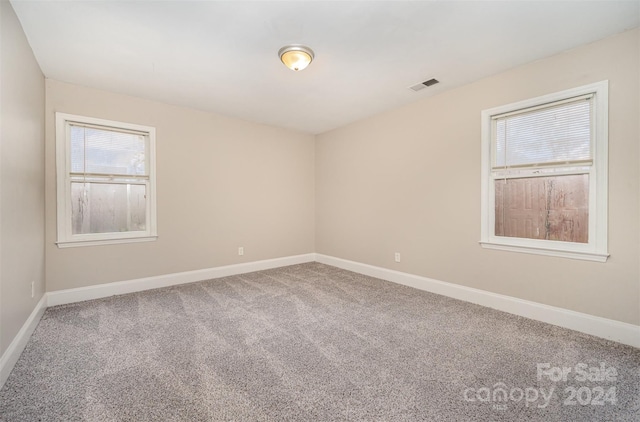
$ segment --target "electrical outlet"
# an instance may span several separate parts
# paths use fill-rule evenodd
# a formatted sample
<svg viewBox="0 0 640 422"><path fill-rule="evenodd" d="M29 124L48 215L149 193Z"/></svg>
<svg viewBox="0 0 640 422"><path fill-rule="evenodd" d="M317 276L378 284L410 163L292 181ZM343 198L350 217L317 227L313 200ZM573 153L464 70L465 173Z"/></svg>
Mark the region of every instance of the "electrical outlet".
<svg viewBox="0 0 640 422"><path fill-rule="evenodd" d="M399 252L396 252L395 255L395 262L401 262L401 256Z"/></svg>
<svg viewBox="0 0 640 422"><path fill-rule="evenodd" d="M238 250L238 254L239 256L243 256L244 254L244 249L243 247L239 247Z"/></svg>
<svg viewBox="0 0 640 422"><path fill-rule="evenodd" d="M32 281L31 284L31 298L34 298L35 294L35 281Z"/></svg>

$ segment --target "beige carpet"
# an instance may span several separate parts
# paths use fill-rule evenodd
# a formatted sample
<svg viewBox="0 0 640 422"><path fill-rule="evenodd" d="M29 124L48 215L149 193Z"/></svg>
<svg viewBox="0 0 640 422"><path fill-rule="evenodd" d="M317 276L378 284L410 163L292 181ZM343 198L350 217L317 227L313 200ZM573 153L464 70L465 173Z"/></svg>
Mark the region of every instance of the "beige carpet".
<svg viewBox="0 0 640 422"><path fill-rule="evenodd" d="M470 421L487 420L587 421L640 421L640 350L630 347L316 263L310 263L48 309L0 394L0 421L347 421ZM583 379L583 372L593 379Z"/></svg>

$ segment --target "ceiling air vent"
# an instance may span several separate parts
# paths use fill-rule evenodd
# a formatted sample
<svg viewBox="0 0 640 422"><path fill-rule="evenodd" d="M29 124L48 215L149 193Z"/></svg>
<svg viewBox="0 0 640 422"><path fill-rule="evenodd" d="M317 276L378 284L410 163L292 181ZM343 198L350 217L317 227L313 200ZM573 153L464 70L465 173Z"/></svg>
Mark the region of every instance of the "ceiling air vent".
<svg viewBox="0 0 640 422"><path fill-rule="evenodd" d="M437 84L439 81L435 79L431 79L423 82L409 87L409 89L410 89L414 91L418 91L430 86Z"/></svg>

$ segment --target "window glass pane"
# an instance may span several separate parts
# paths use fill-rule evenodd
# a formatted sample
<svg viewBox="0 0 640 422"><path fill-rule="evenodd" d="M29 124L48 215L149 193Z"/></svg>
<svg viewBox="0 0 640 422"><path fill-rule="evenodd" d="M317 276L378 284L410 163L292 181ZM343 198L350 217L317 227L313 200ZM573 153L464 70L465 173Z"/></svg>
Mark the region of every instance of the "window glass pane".
<svg viewBox="0 0 640 422"><path fill-rule="evenodd" d="M146 186L137 184L118 184L71 182L72 215L72 234L79 234L125 232L134 231L144 231L146 227Z"/></svg>
<svg viewBox="0 0 640 422"><path fill-rule="evenodd" d="M146 140L144 135L114 131L103 129L70 125L71 135L71 171L78 173L84 172L91 173L123 175L146 175L145 156Z"/></svg>
<svg viewBox="0 0 640 422"><path fill-rule="evenodd" d="M526 165L591 159L591 102L588 98L499 118L496 122L496 150L495 165L499 167L521 165Z"/></svg>
<svg viewBox="0 0 640 422"><path fill-rule="evenodd" d="M551 240L581 243L588 243L589 176L586 174L545 177L502 179L495 181L495 235L499 236Z"/></svg>

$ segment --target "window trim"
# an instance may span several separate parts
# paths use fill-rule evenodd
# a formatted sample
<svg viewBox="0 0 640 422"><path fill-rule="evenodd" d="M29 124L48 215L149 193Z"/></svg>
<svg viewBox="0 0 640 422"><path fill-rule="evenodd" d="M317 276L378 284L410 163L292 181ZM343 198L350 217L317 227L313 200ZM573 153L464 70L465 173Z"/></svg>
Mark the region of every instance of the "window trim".
<svg viewBox="0 0 640 422"><path fill-rule="evenodd" d="M57 239L56 244L60 248L153 241L157 240L156 187L156 178L155 165L156 161L155 134L155 128L153 127L64 113L55 112L56 130L56 157ZM116 233L104 233L72 234L71 173L70 140L70 123L99 126L121 130L144 132L148 137L149 144L148 159L149 170L148 183L148 189L147 230Z"/></svg>
<svg viewBox="0 0 640 422"><path fill-rule="evenodd" d="M605 262L609 256L607 243L608 181L608 80L595 83L481 111L481 234L480 245L484 248L601 262ZM495 189L491 178L493 152L492 131L492 117L515 111L547 104L587 94L593 94L593 121L594 129L591 142L593 163L589 175L589 240L587 244L558 241L495 236Z"/></svg>

